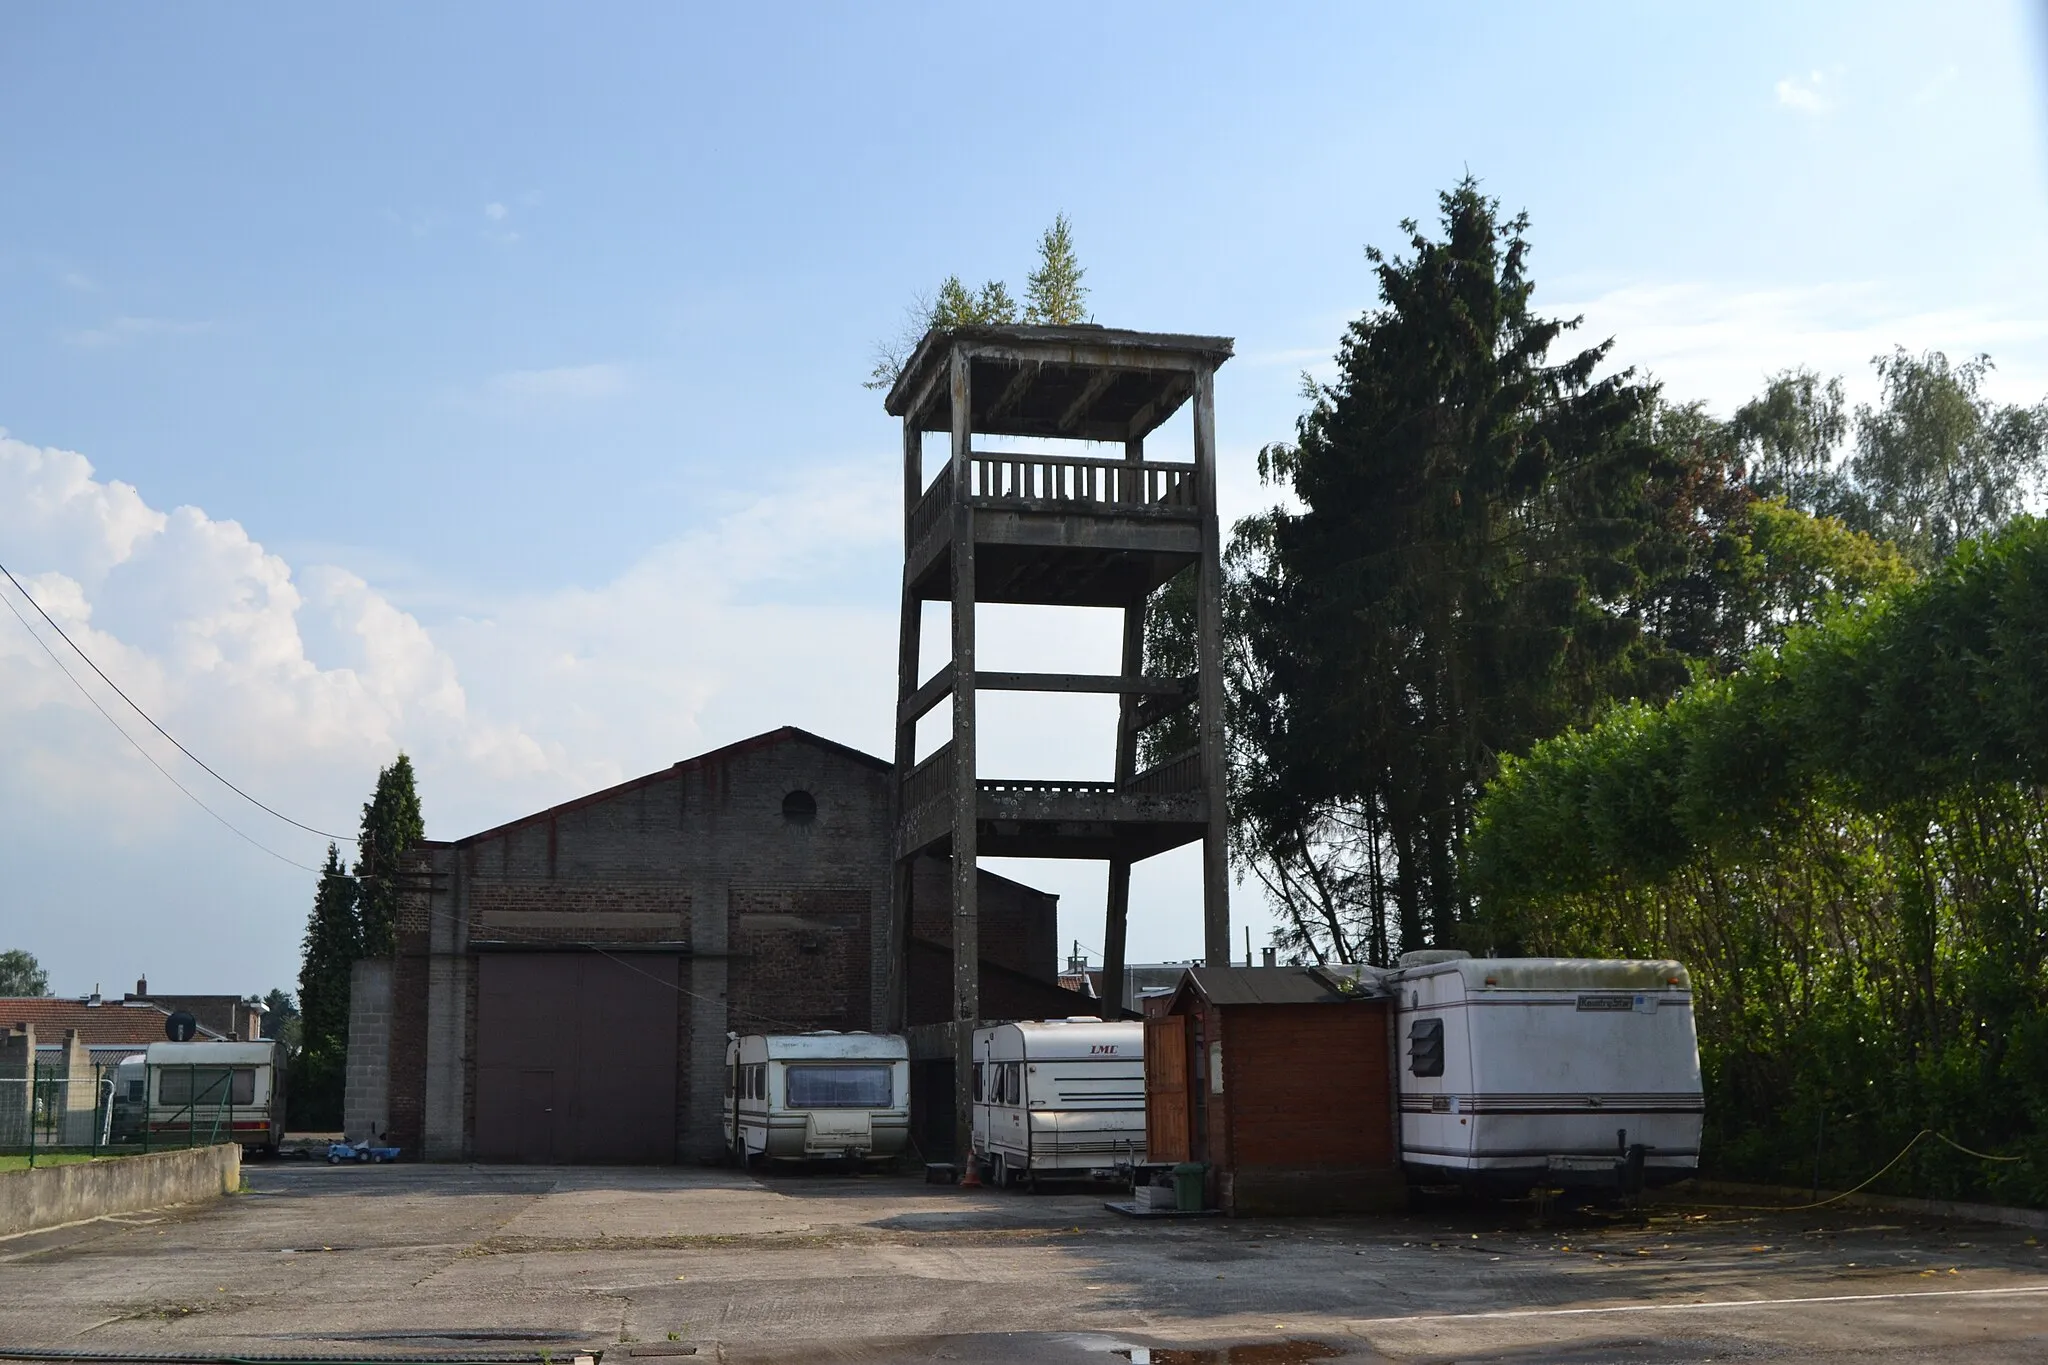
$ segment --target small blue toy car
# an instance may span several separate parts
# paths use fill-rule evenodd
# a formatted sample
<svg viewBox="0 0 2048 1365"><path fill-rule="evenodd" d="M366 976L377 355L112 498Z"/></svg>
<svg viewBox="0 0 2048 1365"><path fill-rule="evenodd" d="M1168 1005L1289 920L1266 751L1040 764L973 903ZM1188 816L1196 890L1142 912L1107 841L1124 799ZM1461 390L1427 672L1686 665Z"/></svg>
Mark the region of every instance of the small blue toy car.
<svg viewBox="0 0 2048 1365"><path fill-rule="evenodd" d="M345 1162L376 1163L395 1161L400 1155L400 1148L385 1146L371 1146L366 1141L352 1144L345 1142L329 1143L326 1156L327 1163L337 1165Z"/></svg>

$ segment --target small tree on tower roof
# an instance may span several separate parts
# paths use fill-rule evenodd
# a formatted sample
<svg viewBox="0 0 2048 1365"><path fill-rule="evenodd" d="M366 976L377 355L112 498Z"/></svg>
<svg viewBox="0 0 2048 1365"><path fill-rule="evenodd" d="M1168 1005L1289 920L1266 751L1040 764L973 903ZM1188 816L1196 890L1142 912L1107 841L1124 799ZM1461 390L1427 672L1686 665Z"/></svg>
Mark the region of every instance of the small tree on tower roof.
<svg viewBox="0 0 2048 1365"><path fill-rule="evenodd" d="M1024 320L1027 324L1070 325L1088 321L1086 302L1087 290L1081 281L1086 273L1075 254L1070 221L1062 211L1042 236L1039 243L1040 265L1027 278Z"/></svg>

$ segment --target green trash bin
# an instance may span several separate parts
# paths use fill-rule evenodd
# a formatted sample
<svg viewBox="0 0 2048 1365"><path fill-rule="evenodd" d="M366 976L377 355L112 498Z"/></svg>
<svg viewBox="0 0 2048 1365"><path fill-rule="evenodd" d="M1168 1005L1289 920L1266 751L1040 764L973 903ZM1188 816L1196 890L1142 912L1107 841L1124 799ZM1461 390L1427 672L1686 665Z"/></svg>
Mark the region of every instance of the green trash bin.
<svg viewBox="0 0 2048 1365"><path fill-rule="evenodd" d="M1177 1163L1173 1169L1177 1212L1199 1212L1205 1207L1205 1186L1206 1164L1198 1162Z"/></svg>

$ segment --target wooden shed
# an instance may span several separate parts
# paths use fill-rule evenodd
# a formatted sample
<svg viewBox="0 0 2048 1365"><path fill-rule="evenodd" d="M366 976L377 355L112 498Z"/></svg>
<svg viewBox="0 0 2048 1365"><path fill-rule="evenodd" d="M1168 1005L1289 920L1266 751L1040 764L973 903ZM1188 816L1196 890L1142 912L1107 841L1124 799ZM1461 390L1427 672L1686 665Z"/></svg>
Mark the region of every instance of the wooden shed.
<svg viewBox="0 0 2048 1365"><path fill-rule="evenodd" d="M1400 1171L1390 1001L1370 975L1301 967L1189 968L1175 993L1147 1011L1145 1049L1148 1159L1154 1162L1206 1162L1209 1201L1233 1216L1378 1211L1402 1205L1406 1191Z"/></svg>

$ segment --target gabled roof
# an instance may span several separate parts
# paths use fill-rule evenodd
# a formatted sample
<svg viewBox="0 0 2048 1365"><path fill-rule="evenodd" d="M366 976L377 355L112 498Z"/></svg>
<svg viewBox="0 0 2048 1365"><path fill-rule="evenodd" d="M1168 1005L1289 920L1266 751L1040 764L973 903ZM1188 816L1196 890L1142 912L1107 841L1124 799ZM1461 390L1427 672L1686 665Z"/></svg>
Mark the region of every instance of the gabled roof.
<svg viewBox="0 0 2048 1365"><path fill-rule="evenodd" d="M614 798L653 783L667 780L689 771L716 766L743 755L789 743L804 743L886 773L893 766L889 761L794 726L784 726L675 763L671 766L521 817L453 841L421 840L421 847L461 847L511 831L516 828Z"/></svg>
<svg viewBox="0 0 2048 1365"><path fill-rule="evenodd" d="M65 1030L76 1029L88 1045L145 1045L166 1040L164 1024L171 1011L149 1002L93 1002L72 997L0 997L0 1029L31 1023L36 1031L38 1044L61 1042ZM217 1039L224 1036L201 1025L198 1036Z"/></svg>

